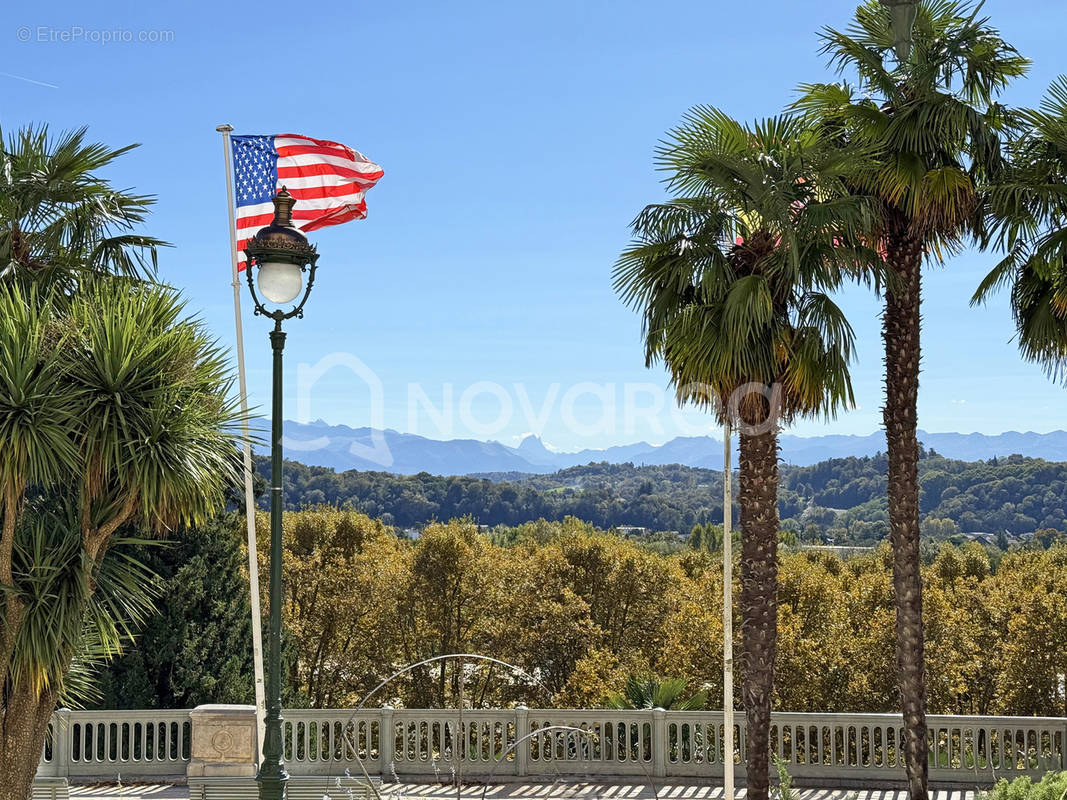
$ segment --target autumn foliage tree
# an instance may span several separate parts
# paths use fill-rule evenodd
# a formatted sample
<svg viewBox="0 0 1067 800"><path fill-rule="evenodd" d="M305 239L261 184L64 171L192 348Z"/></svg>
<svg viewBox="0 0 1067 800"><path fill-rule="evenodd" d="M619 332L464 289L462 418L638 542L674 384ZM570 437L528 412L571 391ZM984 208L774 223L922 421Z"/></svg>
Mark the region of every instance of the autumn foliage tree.
<svg viewBox="0 0 1067 800"><path fill-rule="evenodd" d="M436 524L415 542L398 537L392 529L358 512L323 509L285 514L287 592L284 612L296 701L317 706L352 706L389 674L422 659L453 652L476 652L515 664L522 672L470 663L464 672L464 703L477 706L601 707L636 675L659 683L686 680L689 693L704 692L713 704L722 694L722 563L718 554L689 551L666 557L580 521L540 522L485 534L467 519ZM944 544L922 571L929 611L927 695L932 713L1062 715L1065 701L1058 676L1067 671L1067 606L1057 601L1067 590L1067 545L1012 551L996 563L982 546ZM885 544L873 553L843 559L822 551L780 553L775 708L789 711L887 712L897 705L892 553ZM452 707L460 696L456 665L436 663L394 682L374 700L410 707Z"/></svg>

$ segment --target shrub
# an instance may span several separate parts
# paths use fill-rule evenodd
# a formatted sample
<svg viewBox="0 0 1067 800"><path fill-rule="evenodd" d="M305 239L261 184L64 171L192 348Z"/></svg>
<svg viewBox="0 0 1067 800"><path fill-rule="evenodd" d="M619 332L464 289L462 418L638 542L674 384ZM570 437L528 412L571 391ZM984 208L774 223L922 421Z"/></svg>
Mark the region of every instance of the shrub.
<svg viewBox="0 0 1067 800"><path fill-rule="evenodd" d="M980 795L980 800L1065 800L1067 796L1067 771L1056 773L1048 773L1037 783L1033 783L1030 777L1020 777L1010 781L1002 778L990 792Z"/></svg>

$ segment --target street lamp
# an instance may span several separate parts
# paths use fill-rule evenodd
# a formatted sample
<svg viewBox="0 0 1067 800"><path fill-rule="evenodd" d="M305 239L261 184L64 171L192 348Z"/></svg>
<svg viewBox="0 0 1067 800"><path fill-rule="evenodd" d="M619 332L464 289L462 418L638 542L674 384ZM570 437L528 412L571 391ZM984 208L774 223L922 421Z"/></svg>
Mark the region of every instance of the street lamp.
<svg viewBox="0 0 1067 800"><path fill-rule="evenodd" d="M888 7L890 14L890 29L893 36L893 45L896 56L901 63L906 62L909 58L912 45L912 31L916 19L918 7L918 0L879 0L882 4Z"/></svg>
<svg viewBox="0 0 1067 800"><path fill-rule="evenodd" d="M273 319L275 324L270 334L273 360L271 464L271 532L269 597L270 601L267 706L263 751L257 778L260 800L285 800L288 775L282 762L281 669L282 497L282 356L286 334L282 329L282 321L294 317L301 318L313 284L318 256L315 248L292 223L292 209L295 202L284 186L273 199L274 218L271 224L259 230L245 245L246 275L256 314ZM286 311L281 307L299 296L303 288L303 295L298 304ZM306 288L303 281L305 271L307 275ZM259 295L269 304L265 306Z"/></svg>

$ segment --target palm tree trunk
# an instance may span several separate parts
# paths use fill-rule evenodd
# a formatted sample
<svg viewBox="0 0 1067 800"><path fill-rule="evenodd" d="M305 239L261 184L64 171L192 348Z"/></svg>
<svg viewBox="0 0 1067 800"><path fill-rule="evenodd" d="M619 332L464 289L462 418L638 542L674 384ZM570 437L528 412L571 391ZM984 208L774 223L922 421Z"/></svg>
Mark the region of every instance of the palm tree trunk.
<svg viewBox="0 0 1067 800"><path fill-rule="evenodd" d="M890 534L893 551L893 574L896 617L898 680L905 732L905 762L910 800L927 800L928 774L928 746L925 716L924 641L919 546L919 505L917 419L917 401L920 359L920 292L923 249L921 240L909 231L904 223L898 223L891 232L887 256L897 280L887 289L883 329L886 371L886 398L883 414L888 450L888 503Z"/></svg>
<svg viewBox="0 0 1067 800"><path fill-rule="evenodd" d="M739 482L739 501L742 544L741 561L742 657L744 679L743 694L747 723L746 771L747 775L747 797L751 800L767 800L769 792L769 738L777 628L777 541L779 520L777 501L778 475L778 455L777 432L773 430L766 432L740 435Z"/></svg>

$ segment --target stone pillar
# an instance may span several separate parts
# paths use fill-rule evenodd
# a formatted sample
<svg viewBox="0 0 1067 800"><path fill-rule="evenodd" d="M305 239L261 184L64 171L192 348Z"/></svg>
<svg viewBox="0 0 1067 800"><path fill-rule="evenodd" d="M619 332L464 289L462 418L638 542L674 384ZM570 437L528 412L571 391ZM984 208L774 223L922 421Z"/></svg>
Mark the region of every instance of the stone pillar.
<svg viewBox="0 0 1067 800"><path fill-rule="evenodd" d="M52 757L51 761L46 761L45 757L48 743L46 739L45 747L42 751L36 774L37 779L48 777L53 777L67 774L58 770L58 756L59 746L56 742L59 737L57 733L59 726L57 719L58 715L58 711L53 713L51 720L51 729L50 734L53 742Z"/></svg>
<svg viewBox="0 0 1067 800"><path fill-rule="evenodd" d="M255 707L250 705L201 705L191 711L191 757L187 774L191 778L255 778L257 765L256 752L257 733Z"/></svg>
<svg viewBox="0 0 1067 800"><path fill-rule="evenodd" d="M56 710L53 715L53 763L55 767L55 775L66 778L69 773L72 742L71 725L71 710L64 707Z"/></svg>
<svg viewBox="0 0 1067 800"><path fill-rule="evenodd" d="M526 776L528 771L528 760L530 748L530 739L523 739L530 734L529 721L529 710L525 705L519 705L515 711L515 739L517 743L514 762L515 766L515 774L520 777Z"/></svg>
<svg viewBox="0 0 1067 800"><path fill-rule="evenodd" d="M668 748L668 737L666 713L664 709L658 707L652 710L652 739L653 775L657 777L665 777L667 773Z"/></svg>
<svg viewBox="0 0 1067 800"><path fill-rule="evenodd" d="M392 776L394 769L394 752L396 732L393 716L393 708L388 705L384 705L381 710L379 734L380 773L383 780L388 782L393 780Z"/></svg>

